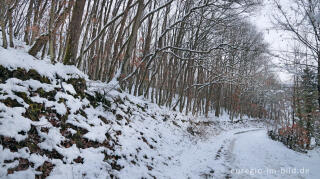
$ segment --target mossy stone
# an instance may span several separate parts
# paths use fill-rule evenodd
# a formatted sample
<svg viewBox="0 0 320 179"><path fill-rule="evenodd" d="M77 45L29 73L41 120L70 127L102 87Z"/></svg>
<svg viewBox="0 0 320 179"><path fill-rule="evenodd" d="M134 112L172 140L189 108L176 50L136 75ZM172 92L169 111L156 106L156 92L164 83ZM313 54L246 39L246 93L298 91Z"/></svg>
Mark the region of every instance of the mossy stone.
<svg viewBox="0 0 320 179"><path fill-rule="evenodd" d="M72 78L68 80L67 83L72 85L74 88L77 94L78 95L83 98L85 96L85 92L83 91L85 91L87 87L86 84L86 80L83 78Z"/></svg>
<svg viewBox="0 0 320 179"><path fill-rule="evenodd" d="M32 102L30 98L28 97L27 93L23 92L14 92L14 94L23 99L27 104L31 104Z"/></svg>
<svg viewBox="0 0 320 179"><path fill-rule="evenodd" d="M0 100L0 102L4 103L6 106L11 107L23 107L23 105L19 103L16 99L7 98L3 100Z"/></svg>
<svg viewBox="0 0 320 179"><path fill-rule="evenodd" d="M44 109L44 108L43 104L35 103L31 103L30 105L29 103L29 107L26 111L25 116L29 118L30 120L35 121L39 121L39 119L40 115Z"/></svg>

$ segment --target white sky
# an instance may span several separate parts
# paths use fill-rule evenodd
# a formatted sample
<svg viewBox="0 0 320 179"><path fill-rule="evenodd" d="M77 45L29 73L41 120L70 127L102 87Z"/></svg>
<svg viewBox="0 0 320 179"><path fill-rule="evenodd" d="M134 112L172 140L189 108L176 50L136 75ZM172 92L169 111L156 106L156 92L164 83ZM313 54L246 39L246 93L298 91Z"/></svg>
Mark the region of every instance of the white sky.
<svg viewBox="0 0 320 179"><path fill-rule="evenodd" d="M280 51L291 51L288 45L290 41L288 33L281 30L277 30L273 24L272 22L273 16L277 12L273 4L273 0L264 0L263 5L263 6L257 9L250 17L250 21L257 26L258 30L261 32L263 32L265 41L269 44L269 48L272 53L275 54L280 53ZM290 77L291 75L284 71L280 69L275 69L279 75L280 80L287 83L290 83ZM275 58L277 57L272 57L272 59L275 64L279 64L279 59ZM290 0L281 0L281 4L289 4Z"/></svg>

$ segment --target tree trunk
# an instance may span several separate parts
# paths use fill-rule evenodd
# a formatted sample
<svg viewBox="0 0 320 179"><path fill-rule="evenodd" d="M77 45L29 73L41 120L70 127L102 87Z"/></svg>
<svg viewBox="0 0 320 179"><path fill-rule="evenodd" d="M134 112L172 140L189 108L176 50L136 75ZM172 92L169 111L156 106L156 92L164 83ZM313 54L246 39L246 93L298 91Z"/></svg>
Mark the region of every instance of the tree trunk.
<svg viewBox="0 0 320 179"><path fill-rule="evenodd" d="M51 32L53 29L55 17L55 15L56 1L52 1L51 8L50 7L50 12L49 29L49 51L51 62L52 63L56 62L55 61L55 52L54 48L55 50L54 44L55 46L55 40L56 38L55 33Z"/></svg>
<svg viewBox="0 0 320 179"><path fill-rule="evenodd" d="M30 0L28 9L26 17L26 24L24 37L24 41L25 41L28 46L29 44L29 32L31 28L31 24L30 20L32 15L32 11L34 2L34 0Z"/></svg>
<svg viewBox="0 0 320 179"><path fill-rule="evenodd" d="M318 108L320 112L320 52L317 54L318 60L317 75L317 81L318 95Z"/></svg>
<svg viewBox="0 0 320 179"><path fill-rule="evenodd" d="M66 65L73 65L76 63L76 59L79 41L79 39L81 32L82 29L80 28L85 4L86 0L76 0L75 4L73 8L71 21L68 29L68 33L66 45L66 50L63 62Z"/></svg>
<svg viewBox="0 0 320 179"><path fill-rule="evenodd" d="M5 20L2 20L0 21L1 25L2 38L3 44L2 43L3 48L7 49L8 44L7 40L6 31L6 25Z"/></svg>
<svg viewBox="0 0 320 179"><path fill-rule="evenodd" d="M14 3L12 6L8 11L8 21L9 25L8 23L9 27L9 41L10 47L14 48L12 47L14 47L13 38L13 22L12 17L13 11L16 5L17 0L15 3L14 1L15 5Z"/></svg>
<svg viewBox="0 0 320 179"><path fill-rule="evenodd" d="M5 16L7 9L5 0L0 0L0 23L1 27L2 37L3 45L2 43L3 48L7 49L8 44L7 40L6 31L6 18Z"/></svg>
<svg viewBox="0 0 320 179"><path fill-rule="evenodd" d="M215 104L215 116L218 117L220 116L220 105L221 101L220 103L221 99L221 84L217 84L217 88Z"/></svg>
<svg viewBox="0 0 320 179"><path fill-rule="evenodd" d="M135 17L134 23L132 27L132 31L128 40L128 43L124 58L120 67L121 73L124 77L126 73L127 75L128 62L131 56L133 49L135 46L138 29L140 25L140 20L142 16L144 5L144 0L138 0L138 8L137 13Z"/></svg>
<svg viewBox="0 0 320 179"><path fill-rule="evenodd" d="M47 42L49 38L49 35L47 34L43 34L45 35L42 35L37 39L35 43L32 47L28 52L30 55L34 56L38 55L37 54L41 49Z"/></svg>

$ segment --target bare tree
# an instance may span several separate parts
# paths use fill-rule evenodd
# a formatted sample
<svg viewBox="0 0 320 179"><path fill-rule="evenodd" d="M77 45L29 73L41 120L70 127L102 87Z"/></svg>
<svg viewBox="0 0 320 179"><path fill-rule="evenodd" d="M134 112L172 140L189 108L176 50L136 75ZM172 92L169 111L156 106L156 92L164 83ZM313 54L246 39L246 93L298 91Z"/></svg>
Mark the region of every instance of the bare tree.
<svg viewBox="0 0 320 179"><path fill-rule="evenodd" d="M320 110L320 27L320 23L319 19L320 11L320 1L302 0L294 0L290 11L288 8L282 7L280 1L274 0L276 6L281 15L280 17L276 17L277 24L283 29L292 33L298 41L305 45L313 58L315 62L317 73L318 85L317 83L318 93L318 104ZM291 18L292 15L295 18Z"/></svg>
<svg viewBox="0 0 320 179"><path fill-rule="evenodd" d="M3 44L2 43L3 48L5 48L6 49L8 45L6 31L7 17L8 9L8 5L6 1L7 0L1 0L0 3L0 22L2 34L2 38Z"/></svg>
<svg viewBox="0 0 320 179"><path fill-rule="evenodd" d="M157 103L187 113L208 115L213 109L216 116L220 116L223 108L234 118L238 115L248 115L256 117L263 117L263 110L266 104L262 90L269 76L262 68L268 69L267 59L265 55L267 46L265 45L261 36L250 23L242 20L241 16L257 4L257 0L244 1L186 0L188 1L166 0L153 1L149 0L123 0L66 1L31 0L21 2L27 10L23 11L20 4L13 9L14 13L26 14L24 26L18 33L22 34L24 41L32 45L28 53L36 57L40 51L42 59L47 53L53 63L57 61L76 66L94 80L110 81L115 78L120 82L122 89L137 95L146 97ZM2 34L7 35L6 25ZM12 25L18 30L14 19ZM42 18L42 14L47 16L50 18Z"/></svg>
<svg viewBox="0 0 320 179"><path fill-rule="evenodd" d="M76 0L73 9L72 13L72 17L69 25L67 38L66 41L66 49L64 58L63 63L66 64L71 65L75 65L76 61L77 53L78 49L79 39L81 32L81 25L84 8L86 1L84 0Z"/></svg>

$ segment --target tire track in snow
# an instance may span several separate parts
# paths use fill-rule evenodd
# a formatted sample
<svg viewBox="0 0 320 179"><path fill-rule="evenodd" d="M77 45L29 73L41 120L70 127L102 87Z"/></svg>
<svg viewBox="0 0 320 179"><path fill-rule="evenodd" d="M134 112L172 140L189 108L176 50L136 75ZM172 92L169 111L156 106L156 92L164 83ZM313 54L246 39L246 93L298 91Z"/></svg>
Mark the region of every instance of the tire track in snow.
<svg viewBox="0 0 320 179"><path fill-rule="evenodd" d="M234 132L228 137L224 140L223 141L219 149L216 153L215 156L215 160L220 160L221 164L224 168L224 171L221 173L223 178L228 179L232 178L232 173L231 171L234 165L234 156L232 152L233 152L235 142L237 139L237 135L240 134L262 130L264 130L261 128L257 128L259 129L247 129L236 132ZM207 174L205 178L214 178L214 176Z"/></svg>

